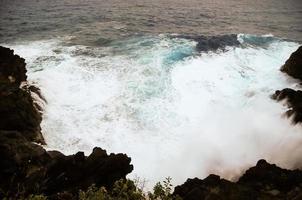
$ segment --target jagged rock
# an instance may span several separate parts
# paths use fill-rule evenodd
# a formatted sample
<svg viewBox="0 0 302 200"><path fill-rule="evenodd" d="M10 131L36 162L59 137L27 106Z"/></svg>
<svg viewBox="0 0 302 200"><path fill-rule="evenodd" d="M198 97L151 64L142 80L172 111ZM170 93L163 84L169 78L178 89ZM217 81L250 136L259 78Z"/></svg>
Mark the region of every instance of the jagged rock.
<svg viewBox="0 0 302 200"><path fill-rule="evenodd" d="M286 88L282 90L277 90L272 96L272 98L278 101L285 100L287 100L288 105L289 109L285 112L286 116L291 117L294 123L302 122L302 91L298 90L296 91L292 89L288 88ZM295 78L302 80L302 46L301 46L294 52L293 52L289 58L281 68L281 72L282 71Z"/></svg>
<svg viewBox="0 0 302 200"><path fill-rule="evenodd" d="M23 134L23 136L29 139L40 143L44 143L43 137L42 137L40 125L42 118L41 113L37 110L35 106L29 90L25 87L21 88L20 87L21 82L26 82L26 77L25 60L17 55L14 55L14 51L4 47L0 47L0 120L0 130L12 130L21 131Z"/></svg>
<svg viewBox="0 0 302 200"><path fill-rule="evenodd" d="M282 71L295 78L302 80L302 46L300 46L296 51L292 53L290 57L286 62L281 68L281 72Z"/></svg>
<svg viewBox="0 0 302 200"><path fill-rule="evenodd" d="M79 152L74 155L66 156L59 152L55 151L47 151L42 147L36 144L29 142L20 132L14 131L0 131L0 148L1 154L0 165L0 197L4 195L1 192L8 193L12 198L14 194L31 194L42 193L46 195L52 195L61 192L69 192L75 195L81 189L86 189L93 184L110 188L116 180L123 178L134 169L130 164L131 159L124 154L113 154L107 155L106 151L99 148L94 148L93 152L87 157L83 152Z"/></svg>
<svg viewBox="0 0 302 200"><path fill-rule="evenodd" d="M45 182L46 188L45 193L49 195L61 191L70 191L76 193L81 189L85 189L95 183L98 186L104 186L108 188L112 186L114 182L124 177L133 170L133 166L130 165L131 159L124 154L113 154L107 155L106 151L99 148L94 148L93 152L87 157L85 156L83 152L79 152L74 155L70 156L59 155L58 153L54 158L52 154L52 163L48 166L45 180L48 180Z"/></svg>
<svg viewBox="0 0 302 200"><path fill-rule="evenodd" d="M302 197L302 171L298 170L288 170L282 169L274 165L268 163L264 160L260 160L255 167L248 169L242 177L236 182L232 182L222 179L218 176L212 174L203 180L197 178L193 179L189 179L182 185L175 187L174 195L178 195L185 200L199 200L203 199L212 200L235 200L248 199L252 200L257 199L265 199L269 200L282 199L298 199Z"/></svg>
<svg viewBox="0 0 302 200"><path fill-rule="evenodd" d="M287 101L287 105L289 109L286 113L286 114L288 117L292 117L293 123L295 123L302 122L302 91L298 90L297 91L289 88L286 88L282 90L277 90L273 96L271 97L274 99L278 101L285 100Z"/></svg>
<svg viewBox="0 0 302 200"><path fill-rule="evenodd" d="M10 49L0 46L0 90L7 84L13 84L19 86L22 81L26 81L27 76L26 75L25 60L17 55L14 55L14 51Z"/></svg>
<svg viewBox="0 0 302 200"><path fill-rule="evenodd" d="M273 190L277 190L282 193L286 193L290 191L296 187L302 186L302 170L288 170L278 167L274 164L270 164L263 160L259 160L256 166L249 169L240 178L238 182L240 184L246 185L253 188L258 191L263 190L261 189L269 187Z"/></svg>
<svg viewBox="0 0 302 200"><path fill-rule="evenodd" d="M32 98L29 91L21 89L16 87L9 88L5 93L0 93L0 130L11 130L22 131L24 136L31 140L42 143L44 142L41 132L40 124L42 119L40 112L35 108Z"/></svg>

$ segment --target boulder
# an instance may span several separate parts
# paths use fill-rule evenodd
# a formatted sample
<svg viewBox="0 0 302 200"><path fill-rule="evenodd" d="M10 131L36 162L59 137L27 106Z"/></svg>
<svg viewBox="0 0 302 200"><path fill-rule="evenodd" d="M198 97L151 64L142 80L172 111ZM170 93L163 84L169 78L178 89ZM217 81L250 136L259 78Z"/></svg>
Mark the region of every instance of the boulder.
<svg viewBox="0 0 302 200"><path fill-rule="evenodd" d="M302 80L302 46L301 46L294 52L293 52L289 58L281 68L281 71L286 73L291 76L298 79Z"/></svg>

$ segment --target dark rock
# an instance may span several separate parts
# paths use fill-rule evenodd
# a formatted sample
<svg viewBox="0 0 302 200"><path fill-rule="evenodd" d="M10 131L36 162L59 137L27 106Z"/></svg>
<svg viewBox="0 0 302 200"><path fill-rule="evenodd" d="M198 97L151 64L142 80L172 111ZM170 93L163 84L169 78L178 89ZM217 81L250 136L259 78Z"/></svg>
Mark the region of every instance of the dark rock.
<svg viewBox="0 0 302 200"><path fill-rule="evenodd" d="M42 115L34 104L34 103L29 90L25 88L20 88L21 82L26 82L26 74L25 63L24 59L18 56L13 54L13 50L7 49L9 48L0 47L0 120L0 130L14 130L23 132L23 136L28 138L30 140L35 141L40 143L44 143L44 141L41 132L40 124L42 119Z"/></svg>
<svg viewBox="0 0 302 200"><path fill-rule="evenodd" d="M215 51L219 49L223 50L228 46L238 46L241 44L240 43L237 39L237 35L235 34L229 34L231 35L227 35L209 36L176 36L174 37L189 39L193 40L197 42L196 49L196 50L200 52Z"/></svg>
<svg viewBox="0 0 302 200"><path fill-rule="evenodd" d="M0 92L4 85L9 84L13 84L19 87L22 81L26 81L26 75L25 60L17 55L14 55L14 51L10 49L0 46Z"/></svg>
<svg viewBox="0 0 302 200"><path fill-rule="evenodd" d="M104 186L108 188L112 187L113 183L118 180L124 177L133 170L133 166L130 165L131 159L124 154L113 154L107 155L106 151L99 148L96 149L100 150L105 152L101 155L94 151L87 157L81 152L71 156L64 156L60 155L52 158L52 163L48 166L46 175L45 180L47 180L45 183L46 186L44 192L48 195L56 193L60 191L70 191L76 193L81 189L87 189L90 185L95 184L98 186Z"/></svg>
<svg viewBox="0 0 302 200"><path fill-rule="evenodd" d="M43 138L41 132L40 124L42 119L41 113L35 108L32 98L29 91L21 89L16 87L11 88L7 89L6 93L0 93L0 130L11 130L22 131L24 136L31 140L38 142L43 143Z"/></svg>
<svg viewBox="0 0 302 200"><path fill-rule="evenodd" d="M270 200L275 199L300 199L302 192L302 171L298 170L290 170L282 169L274 165L268 163L264 160L260 160L255 167L248 169L242 177L236 182L232 182L222 179L218 176L212 174L203 180L197 178L193 179L189 179L182 185L175 187L174 195L178 195L185 200L198 200L202 199L217 200L215 199L224 200L259 199L266 199Z"/></svg>
<svg viewBox="0 0 302 200"><path fill-rule="evenodd" d="M37 86L33 85L29 85L27 88L29 91L37 95L39 98L40 99L47 103L46 99L45 98L42 94L41 91Z"/></svg>
<svg viewBox="0 0 302 200"><path fill-rule="evenodd" d="M302 46L300 46L296 51L292 53L290 57L286 62L281 68L281 71L286 73L291 76L298 79L302 80Z"/></svg>
<svg viewBox="0 0 302 200"><path fill-rule="evenodd" d="M36 192L36 190L39 190L39 181L45 176L46 170L44 166L49 160L50 162L50 157L42 147L27 140L23 135L23 133L16 131L0 131L0 150L1 154L0 165L0 199L5 194L11 197L16 193L29 192ZM21 191L17 191L19 185ZM2 191L4 194L1 194Z"/></svg>
<svg viewBox="0 0 302 200"><path fill-rule="evenodd" d="M247 170L243 176L239 179L238 183L246 185L253 188L258 191L268 186L272 189L278 190L282 193L286 193L290 191L296 187L299 187L302 182L302 171L298 170L288 170L275 166L277 165L267 163L265 160L259 160L256 166L251 168Z"/></svg>
<svg viewBox="0 0 302 200"><path fill-rule="evenodd" d="M107 155L106 151L96 147L93 152L87 157L81 151L74 155L66 156L56 151L47 152L44 148L36 144L29 142L20 132L14 131L0 131L0 150L1 154L0 167L0 197L4 195L1 191L12 197L16 194L24 193L24 195L31 194L42 193L46 195L53 195L60 192L69 192L76 195L80 189L87 189L90 185L95 184L98 186L104 186L108 188L112 187L115 181L125 177L129 173L133 170L133 166L130 165L131 159L124 154L113 154ZM21 187L22 191L18 191Z"/></svg>
<svg viewBox="0 0 302 200"><path fill-rule="evenodd" d="M282 90L277 90L273 96L271 97L274 99L278 101L286 100L289 110L285 113L286 115L287 116L292 118L294 124L295 123L302 122L302 91L298 90L297 91L289 88L286 88Z"/></svg>
<svg viewBox="0 0 302 200"><path fill-rule="evenodd" d="M272 96L272 98L278 101L285 100L287 101L288 105L288 109L285 114L287 117L291 117L293 121L293 123L297 123L302 122L302 91L298 90L296 91L292 89L287 88L282 90L277 90ZM281 72L282 71L295 78L302 80L302 46L301 46L294 52L293 52L289 58L281 68Z"/></svg>

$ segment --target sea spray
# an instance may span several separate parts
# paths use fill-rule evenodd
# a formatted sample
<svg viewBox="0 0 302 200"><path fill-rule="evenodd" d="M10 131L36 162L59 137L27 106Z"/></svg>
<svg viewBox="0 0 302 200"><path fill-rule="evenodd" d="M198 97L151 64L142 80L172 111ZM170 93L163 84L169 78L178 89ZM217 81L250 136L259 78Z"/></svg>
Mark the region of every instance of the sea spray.
<svg viewBox="0 0 302 200"><path fill-rule="evenodd" d="M67 154L74 153L81 150L89 154L94 146L100 146L110 152L125 152L133 159L134 171L129 177L144 177L148 182L148 187L168 176L173 177L174 183L179 184L189 177L204 177L211 173L219 174L228 179L234 179L246 168L255 164L258 159L264 158L283 167L290 168L301 166L297 161L302 152L302 138L300 125L293 126L288 119L281 117L286 108L270 99L275 90L287 87L298 88L297 82L279 71L280 67L294 50L298 47L297 43L285 41L269 36L238 35L241 46L230 46L223 50L203 52L196 52L196 41L182 38L170 38L163 35L156 37L139 37L115 43L105 47L65 46L63 40L49 40L13 45L8 45L27 60L30 80L37 82L48 103L45 108L42 125L42 130L47 143L46 148L59 150Z"/></svg>

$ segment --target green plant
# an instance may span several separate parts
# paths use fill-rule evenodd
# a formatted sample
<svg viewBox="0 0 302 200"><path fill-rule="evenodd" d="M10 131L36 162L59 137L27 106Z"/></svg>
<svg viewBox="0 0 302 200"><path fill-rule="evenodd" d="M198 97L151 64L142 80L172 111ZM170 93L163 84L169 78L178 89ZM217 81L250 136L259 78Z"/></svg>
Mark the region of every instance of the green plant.
<svg viewBox="0 0 302 200"><path fill-rule="evenodd" d="M115 182L115 183L112 190L111 191L107 191L104 187L98 188L93 185L89 187L87 191L80 191L79 195L79 199L82 200L141 200L145 199L145 197L142 191L136 187L133 181L121 179L121 180Z"/></svg>
<svg viewBox="0 0 302 200"><path fill-rule="evenodd" d="M94 185L92 185L85 191L80 190L79 193L79 200L109 200L110 198L108 194L106 189L104 187L98 188Z"/></svg>
<svg viewBox="0 0 302 200"><path fill-rule="evenodd" d="M167 177L163 182L163 184L159 182L157 183L156 184L153 189L153 193L151 193L149 192L148 196L150 200L180 200L182 199L178 196L173 196L171 192L172 192L172 187L173 185L171 183L172 178L171 177Z"/></svg>
<svg viewBox="0 0 302 200"><path fill-rule="evenodd" d="M176 196L172 195L172 189L171 178L167 177L163 182L159 182L154 186L153 191L147 194L143 192L143 188L145 183L145 180L142 181L137 178L133 181L128 179L122 179L114 183L112 189L108 190L104 187L96 187L95 185L91 185L86 191L80 190L77 196L72 196L76 199L83 200L181 200L181 198ZM47 197L43 195L29 195L28 197L24 197L22 192L19 196L18 200L47 200ZM6 200L17 199L13 198L7 197L2 200Z"/></svg>

